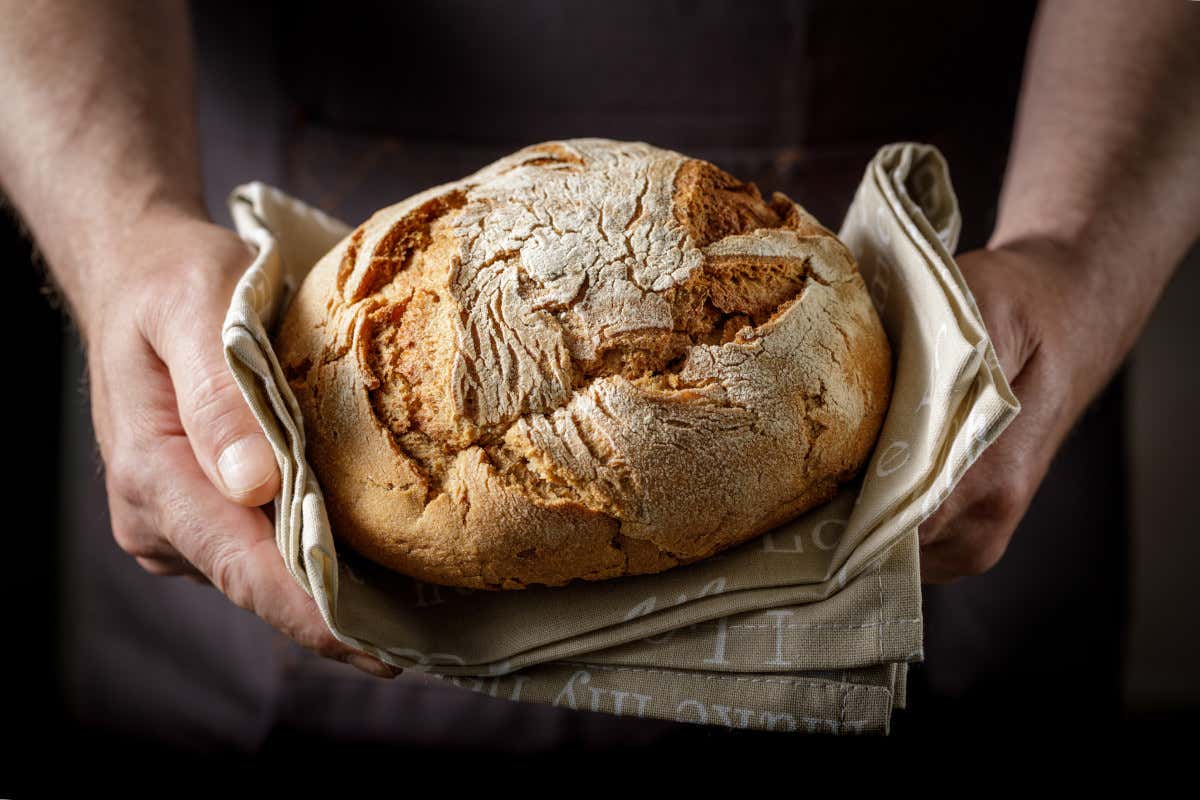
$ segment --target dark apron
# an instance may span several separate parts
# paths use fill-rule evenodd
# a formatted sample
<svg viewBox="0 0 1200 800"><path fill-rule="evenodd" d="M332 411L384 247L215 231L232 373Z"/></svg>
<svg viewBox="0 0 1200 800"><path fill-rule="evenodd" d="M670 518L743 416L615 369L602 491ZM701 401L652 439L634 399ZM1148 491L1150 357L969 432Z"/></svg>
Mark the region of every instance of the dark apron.
<svg viewBox="0 0 1200 800"><path fill-rule="evenodd" d="M994 219L1031 13L1029 4L926 3L919 6L830 3L643 2L479 4L443 1L399 4L288 5L251 11L223 3L195 3L205 175L213 214L225 221L224 195L249 178L269 181L350 222L431 185L456 179L523 145L552 138L592 136L642 140L704 158L767 191L782 190L836 229L873 151L887 141L914 140L936 143L948 158L964 214L963 250L983 245ZM332 740L514 750L690 741L705 735L697 726L619 718L487 698L412 673L386 683L309 655L210 590L144 575L111 541L100 483L77 455L91 449L90 433L82 421L67 439L75 450L72 506L91 511L68 521L66 555L73 569L64 642L73 707L83 724L249 750ZM1119 701L1121 641L1126 594L1126 528L1122 411L1117 380L1069 437L1000 565L985 576L926 590L927 663L912 670L909 711L898 716L898 732L972 718L994 725L1026 724L1030 715L1113 713Z"/></svg>

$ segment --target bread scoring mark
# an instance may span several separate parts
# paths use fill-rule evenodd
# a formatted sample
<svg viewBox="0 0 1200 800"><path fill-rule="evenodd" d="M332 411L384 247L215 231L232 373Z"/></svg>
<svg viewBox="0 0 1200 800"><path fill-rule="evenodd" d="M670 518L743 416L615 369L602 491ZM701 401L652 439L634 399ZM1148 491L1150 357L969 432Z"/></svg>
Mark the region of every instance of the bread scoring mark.
<svg viewBox="0 0 1200 800"><path fill-rule="evenodd" d="M467 447L481 446L503 483L541 503L568 502L619 518L637 515L635 483L611 465L621 463L575 425L545 428L573 436L605 474L601 479L580 460L568 471L527 440L510 442L510 429L547 422L599 380L618 376L655 395L673 394L679 402L714 402L709 391L716 379L684 380L679 377L693 348L746 342L801 295L811 274L807 257L706 254L699 246L757 230L805 228L805 217L781 194L769 206L752 184L743 184L708 163L677 158L662 170L663 154L633 147L615 157L602 152L590 163L577 152L555 144L536 147L497 177L430 199L395 222L381 240L352 297L383 296L387 301L368 312L366 369L379 377L368 389L377 421L426 482L426 504L443 492L454 455ZM614 201L613 183L638 186L631 202ZM453 333L454 349L438 348L433 328ZM639 272L655 286L665 274L674 280L659 290L646 290L636 277ZM572 166L572 175L545 174L554 163ZM656 242L671 242L665 265ZM680 274L679 259L688 252L692 261ZM455 402L433 394L448 390Z"/></svg>
<svg viewBox="0 0 1200 800"><path fill-rule="evenodd" d="M348 299L352 304L376 293L406 267L413 254L429 246L431 241L430 230L436 221L448 213L463 206L466 201L466 193L454 190L427 201L397 221L378 243L370 255L370 260L356 286L352 286ZM355 234L347 254L349 268L345 260L339 272L338 289L345 292L345 284L357 264L362 237L362 227Z"/></svg>
<svg viewBox="0 0 1200 800"><path fill-rule="evenodd" d="M544 503L569 502L618 521L643 516L639 502L642 492L640 480L600 420L617 421L604 404L602 393L589 392L575 398L571 404L552 413L525 416L508 427L501 440L483 444L484 452L504 482L514 481L519 491Z"/></svg>
<svg viewBox="0 0 1200 800"><path fill-rule="evenodd" d="M579 153L560 142L548 142L533 146L527 150L531 155L544 154L521 162L520 166L583 166L585 163L583 158Z"/></svg>
<svg viewBox="0 0 1200 800"><path fill-rule="evenodd" d="M364 227L360 226L351 235L345 253L342 258L338 268L336 284L339 293L343 292L345 284L352 273L357 262L359 252L365 232Z"/></svg>
<svg viewBox="0 0 1200 800"><path fill-rule="evenodd" d="M765 203L756 185L742 182L708 162L693 159L683 163L677 173L674 183L673 212L680 225L684 227L697 247L703 247L728 236L761 229L778 228L784 223L775 209Z"/></svg>
<svg viewBox="0 0 1200 800"><path fill-rule="evenodd" d="M426 504L445 491L445 477L456 452L474 442L476 431L462 427L446 407L446 364L451 357L457 312L446 285L457 258L456 243L449 231L451 212L463 203L453 199L423 233L426 245L407 254L404 269L393 273L389 283L377 287L375 294L350 307L362 320L356 334L360 348L358 358L374 416L396 453L408 461L424 486ZM396 248L405 231L415 229L403 219L392 226L377 249ZM436 203L432 200L413 213L424 213Z"/></svg>
<svg viewBox="0 0 1200 800"><path fill-rule="evenodd" d="M708 162L692 159L683 164L676 175L673 208L674 215L698 247L705 247L728 237L764 230L783 228L808 236L829 236L833 235L782 193L775 192L767 204L754 182L742 182Z"/></svg>

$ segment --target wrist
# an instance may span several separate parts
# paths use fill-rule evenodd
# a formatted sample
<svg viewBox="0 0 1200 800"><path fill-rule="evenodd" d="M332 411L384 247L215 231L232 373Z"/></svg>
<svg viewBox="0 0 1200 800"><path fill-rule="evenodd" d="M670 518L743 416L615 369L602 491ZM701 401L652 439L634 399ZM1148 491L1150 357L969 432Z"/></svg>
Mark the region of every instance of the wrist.
<svg viewBox="0 0 1200 800"><path fill-rule="evenodd" d="M108 255L136 247L136 242L164 226L172 228L189 224L202 224L210 222L200 191L196 189L166 186L156 181L98 189L78 198L78 203L60 213L55 213L50 221L50 233L61 246L60 261L63 269L84 274L86 282L93 282L96 276L91 275L97 262L103 263Z"/></svg>
<svg viewBox="0 0 1200 800"><path fill-rule="evenodd" d="M213 225L201 201L179 195L131 189L122 193L122 202L82 203L61 214L56 214L43 225L30 224L34 235L49 267L60 285L82 334L86 337L100 308L114 292L124 293L145 277L137 275L143 264L175 241L186 241L190 232ZM163 269L169 268L170 255L164 253Z"/></svg>
<svg viewBox="0 0 1200 800"><path fill-rule="evenodd" d="M1023 236L1002 239L994 235L985 248L988 252L1011 255L1015 259L1035 265L1039 283L1044 283L1043 291L1052 291L1056 296L1056 301L1065 306L1087 308L1096 304L1108 289L1112 288L1107 261L1093 253L1088 242L1051 234L1028 234Z"/></svg>
<svg viewBox="0 0 1200 800"><path fill-rule="evenodd" d="M1035 235L1001 242L994 237L986 249L1024 266L1010 278L1028 283L1022 295L1035 310L1028 312L1037 317L1041 353L1065 379L1072 398L1066 402L1072 413L1081 412L1115 372L1128 353L1144 319L1138 310L1143 306L1136 289L1128 284L1136 272L1115 258L1111 249L1097 246L1099 242L1052 235Z"/></svg>

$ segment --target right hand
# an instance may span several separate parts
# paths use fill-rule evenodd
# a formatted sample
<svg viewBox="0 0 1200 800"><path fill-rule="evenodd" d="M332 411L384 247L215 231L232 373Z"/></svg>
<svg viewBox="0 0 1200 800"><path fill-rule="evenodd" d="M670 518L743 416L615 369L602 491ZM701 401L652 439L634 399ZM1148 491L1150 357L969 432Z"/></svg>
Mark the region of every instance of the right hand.
<svg viewBox="0 0 1200 800"><path fill-rule="evenodd" d="M231 231L184 214L166 213L122 237L123 244L88 266L90 273L102 277L88 298L73 298L86 342L93 420L103 460L113 535L121 548L154 575L188 575L210 582L235 604L254 613L303 646L381 677L395 677L399 670L339 642L328 630L313 601L288 574L276 545L272 523L259 507L275 498L280 479L273 451L240 393L224 359L220 330L236 283L253 257L248 247Z"/></svg>

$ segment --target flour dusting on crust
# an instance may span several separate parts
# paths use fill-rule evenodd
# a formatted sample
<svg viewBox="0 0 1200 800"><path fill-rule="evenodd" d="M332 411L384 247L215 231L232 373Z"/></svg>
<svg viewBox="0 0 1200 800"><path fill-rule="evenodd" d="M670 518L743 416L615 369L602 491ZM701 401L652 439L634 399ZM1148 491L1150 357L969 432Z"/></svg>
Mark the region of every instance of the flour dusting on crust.
<svg viewBox="0 0 1200 800"><path fill-rule="evenodd" d="M533 145L452 184L437 187L377 213L316 265L293 301L277 339L277 349L305 418L308 455L324 490L335 533L369 558L426 581L482 588L512 588L657 571L712 555L823 503L864 463L880 427L890 391L891 351L851 255L828 230L781 193L769 198L710 164L641 143L586 139Z"/></svg>

